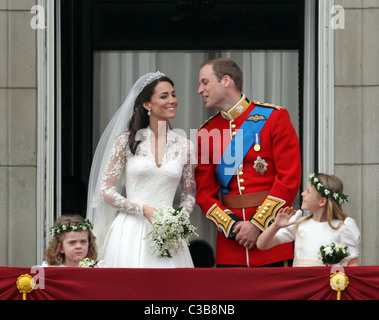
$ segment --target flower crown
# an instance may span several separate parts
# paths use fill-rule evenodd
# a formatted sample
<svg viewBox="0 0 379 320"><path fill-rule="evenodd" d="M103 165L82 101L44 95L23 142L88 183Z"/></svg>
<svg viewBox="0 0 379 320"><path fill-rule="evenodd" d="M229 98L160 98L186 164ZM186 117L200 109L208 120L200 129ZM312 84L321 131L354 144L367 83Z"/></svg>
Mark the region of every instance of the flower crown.
<svg viewBox="0 0 379 320"><path fill-rule="evenodd" d="M89 229L93 229L93 226L89 219L85 219L85 220L77 224L73 225L68 225L62 224L62 225L50 228L50 234L54 236L57 234L59 235L60 234L63 232L78 231L88 231Z"/></svg>
<svg viewBox="0 0 379 320"><path fill-rule="evenodd" d="M339 204L341 205L346 203L347 202L348 202L347 198L348 196L341 193L334 192L333 189L325 187L317 177L317 173L313 173L309 175L309 181L323 197L327 197L335 201Z"/></svg>
<svg viewBox="0 0 379 320"><path fill-rule="evenodd" d="M144 88L149 84L155 80L165 76L165 74L160 72L161 71L157 71L147 78L142 85L139 91L140 94Z"/></svg>

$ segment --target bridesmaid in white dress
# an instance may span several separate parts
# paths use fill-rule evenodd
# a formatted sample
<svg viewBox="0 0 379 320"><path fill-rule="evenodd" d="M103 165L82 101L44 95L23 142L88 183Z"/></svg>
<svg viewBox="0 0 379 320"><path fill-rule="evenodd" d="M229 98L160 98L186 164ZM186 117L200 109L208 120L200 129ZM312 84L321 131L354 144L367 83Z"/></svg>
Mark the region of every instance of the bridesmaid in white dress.
<svg viewBox="0 0 379 320"><path fill-rule="evenodd" d="M161 207L172 206L175 194L179 184L181 188L180 206L191 213L195 204L195 187L194 170L196 158L194 145L188 140L179 135L169 128L168 120L175 117L178 102L173 82L159 71L142 76L133 87L127 99L105 131L100 141L94 157L94 161L91 171L89 194L90 207L86 216L93 220L95 233L98 239L101 259L105 261L108 267L139 268L173 268L194 267L187 245L172 258L157 258L154 254L150 240L146 239L154 212ZM102 172L101 179L96 177L96 172Z"/></svg>
<svg viewBox="0 0 379 320"><path fill-rule="evenodd" d="M257 241L257 247L262 250L266 250L278 244L295 241L294 246L294 254L293 267L300 267L323 266L323 263L319 260L318 255L320 247L329 243L340 243L346 245L348 249L349 256L340 261L338 265L345 266L359 266L359 252L358 248L360 240L360 232L354 220L343 211L342 206L347 200L347 196L343 194L343 183L337 176L318 173L320 174L311 174L306 190L302 193L303 201L301 207L304 210L308 210L311 214L303 218L301 210L296 211L290 207L280 209L274 223L261 234Z"/></svg>

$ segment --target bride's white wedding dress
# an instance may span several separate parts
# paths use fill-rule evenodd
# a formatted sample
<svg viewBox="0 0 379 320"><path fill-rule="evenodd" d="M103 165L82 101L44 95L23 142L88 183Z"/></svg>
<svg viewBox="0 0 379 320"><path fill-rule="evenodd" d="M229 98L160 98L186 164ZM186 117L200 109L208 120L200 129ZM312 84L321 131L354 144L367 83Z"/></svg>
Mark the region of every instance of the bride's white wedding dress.
<svg viewBox="0 0 379 320"><path fill-rule="evenodd" d="M187 245L172 258L156 258L150 240L145 238L151 227L150 223L143 215L142 205L147 205L157 209L164 206L172 206L177 188L180 182L181 190L180 207L184 207L191 214L195 204L195 181L194 177L195 157L193 144L188 140L177 134L172 130L167 131L167 139L166 150L160 166L156 164L152 149L154 136L148 128L142 131L142 141L139 145L134 156L131 152L128 145L129 133L121 134L116 140L112 150L111 157L102 182L101 191L101 201L115 208L119 211L107 233L101 253L101 259L106 262L107 267L140 268L173 268L194 267ZM118 181L124 174L126 179L126 197L122 196L116 189Z"/></svg>

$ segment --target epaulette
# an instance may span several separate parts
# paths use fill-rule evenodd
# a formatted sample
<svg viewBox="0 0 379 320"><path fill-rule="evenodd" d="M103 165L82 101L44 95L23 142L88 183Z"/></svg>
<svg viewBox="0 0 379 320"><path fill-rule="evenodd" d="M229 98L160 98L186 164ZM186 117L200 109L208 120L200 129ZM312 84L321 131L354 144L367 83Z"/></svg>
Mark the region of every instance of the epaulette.
<svg viewBox="0 0 379 320"><path fill-rule="evenodd" d="M254 104L257 105L265 107L269 107L274 108L278 110L282 109L282 107L272 104L259 102L260 101L253 101Z"/></svg>
<svg viewBox="0 0 379 320"><path fill-rule="evenodd" d="M201 129L206 125L211 122L211 120L217 116L219 113L220 115L220 111L218 112L207 120L200 126L199 130Z"/></svg>

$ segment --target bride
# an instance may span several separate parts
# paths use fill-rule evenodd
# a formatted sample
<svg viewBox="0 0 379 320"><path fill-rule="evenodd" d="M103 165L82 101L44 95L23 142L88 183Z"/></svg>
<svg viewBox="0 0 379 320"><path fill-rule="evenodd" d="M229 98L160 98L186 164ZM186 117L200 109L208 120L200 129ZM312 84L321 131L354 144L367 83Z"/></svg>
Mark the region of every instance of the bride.
<svg viewBox="0 0 379 320"><path fill-rule="evenodd" d="M107 267L140 268L173 268L194 267L187 245L172 258L158 258L154 255L151 242L145 237L151 228L151 222L155 211L161 207L172 206L177 187L181 185L180 207L184 207L190 214L195 206L195 190L194 169L196 158L193 144L169 128L168 120L175 117L178 102L172 80L159 72L149 73L137 80L125 101L106 128L96 149L90 174L87 217L93 222L102 260L106 261Z"/></svg>

